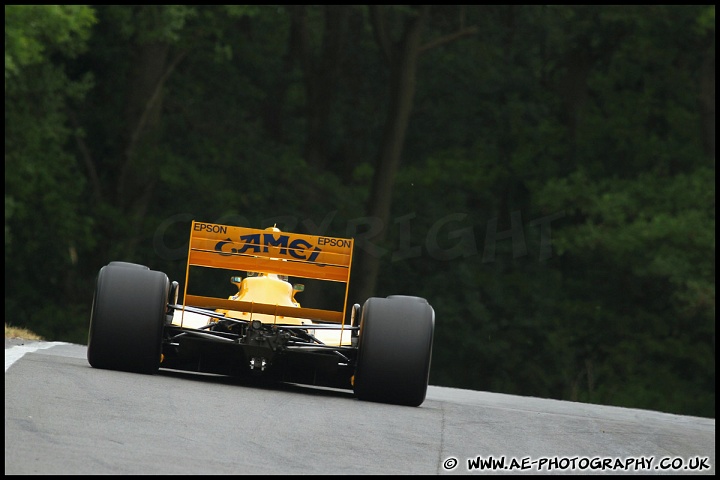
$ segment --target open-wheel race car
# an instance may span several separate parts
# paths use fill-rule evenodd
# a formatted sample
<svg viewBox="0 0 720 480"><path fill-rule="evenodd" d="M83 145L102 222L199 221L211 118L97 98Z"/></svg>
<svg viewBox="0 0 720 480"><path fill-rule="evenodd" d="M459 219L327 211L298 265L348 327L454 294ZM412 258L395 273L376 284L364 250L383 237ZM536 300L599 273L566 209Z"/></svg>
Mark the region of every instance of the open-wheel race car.
<svg viewBox="0 0 720 480"><path fill-rule="evenodd" d="M257 229L192 221L191 226L185 282L170 281L166 274L135 263L114 261L100 268L94 293L88 338L87 357L91 367L152 374L161 368L236 376L255 376L275 381L353 390L357 399L418 407L425 401L430 369L435 317L434 310L424 298L402 295L369 298L361 305L347 307L354 239L281 232L278 228ZM304 284L290 284L289 277L306 279L320 286L327 284L344 287L336 296L341 307L334 309L302 307L295 297L304 290ZM227 288L227 271L234 290L230 296L220 296L212 290L212 275L222 274Z"/></svg>

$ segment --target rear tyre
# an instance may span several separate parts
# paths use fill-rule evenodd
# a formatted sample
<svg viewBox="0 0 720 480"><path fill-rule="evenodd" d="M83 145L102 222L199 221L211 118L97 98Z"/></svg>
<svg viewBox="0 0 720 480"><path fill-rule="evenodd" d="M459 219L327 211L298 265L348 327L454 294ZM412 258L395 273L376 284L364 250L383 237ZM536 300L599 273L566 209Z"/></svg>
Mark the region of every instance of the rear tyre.
<svg viewBox="0 0 720 480"><path fill-rule="evenodd" d="M132 265L119 265L115 261L99 270L93 301L89 331L87 356L91 367L153 374L160 368L162 332L166 312L170 285L168 278L164 273L145 268L127 268Z"/></svg>
<svg viewBox="0 0 720 480"><path fill-rule="evenodd" d="M391 295L386 297L386 298L391 299L402 299L415 300L423 302L428 303L426 299L422 297L415 296L401 295Z"/></svg>
<svg viewBox="0 0 720 480"><path fill-rule="evenodd" d="M394 298L368 298L362 309L357 363L354 381L354 392L359 399L363 400L412 406L419 406L425 400L430 368L434 327L434 309L425 301L418 301L418 297L408 297L398 296Z"/></svg>
<svg viewBox="0 0 720 480"><path fill-rule="evenodd" d="M120 261L113 261L108 264L108 266L119 266L126 267L141 268L149 271L149 267L147 266L135 263Z"/></svg>

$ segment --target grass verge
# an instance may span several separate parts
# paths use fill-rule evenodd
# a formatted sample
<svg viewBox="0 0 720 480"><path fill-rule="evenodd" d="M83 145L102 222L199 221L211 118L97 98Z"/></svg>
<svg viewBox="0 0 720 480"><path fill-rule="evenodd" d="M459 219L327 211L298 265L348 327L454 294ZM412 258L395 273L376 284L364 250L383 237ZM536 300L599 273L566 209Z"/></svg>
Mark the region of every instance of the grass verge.
<svg viewBox="0 0 720 480"><path fill-rule="evenodd" d="M42 337L26 329L12 326L5 323L5 338L20 338L30 340L44 340Z"/></svg>

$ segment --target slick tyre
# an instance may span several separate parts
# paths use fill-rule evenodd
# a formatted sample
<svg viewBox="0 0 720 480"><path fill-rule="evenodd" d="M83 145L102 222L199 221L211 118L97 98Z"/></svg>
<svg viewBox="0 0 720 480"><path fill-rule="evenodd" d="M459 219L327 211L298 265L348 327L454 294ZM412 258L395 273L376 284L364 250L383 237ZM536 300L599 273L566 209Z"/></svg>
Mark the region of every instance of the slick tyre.
<svg viewBox="0 0 720 480"><path fill-rule="evenodd" d="M161 354L162 331L165 317L170 286L170 282L164 273L144 268L128 268L128 265L118 265L113 262L99 270L93 301L88 338L87 357L91 367L151 374L159 369Z"/></svg>
<svg viewBox="0 0 720 480"><path fill-rule="evenodd" d="M427 303L427 301L425 298L421 297L404 295L391 295L386 297L386 298L391 299L399 299L414 300L423 302Z"/></svg>
<svg viewBox="0 0 720 480"><path fill-rule="evenodd" d="M406 297L398 296L394 298L369 298L362 307L357 363L354 381L354 391L357 398L363 400L411 406L419 406L425 401L429 377L434 329L434 309L425 301L418 301L419 297Z"/></svg>
<svg viewBox="0 0 720 480"><path fill-rule="evenodd" d="M113 261L108 264L108 266L118 266L135 268L139 268L147 270L149 270L149 267L147 266L135 263L120 261Z"/></svg>

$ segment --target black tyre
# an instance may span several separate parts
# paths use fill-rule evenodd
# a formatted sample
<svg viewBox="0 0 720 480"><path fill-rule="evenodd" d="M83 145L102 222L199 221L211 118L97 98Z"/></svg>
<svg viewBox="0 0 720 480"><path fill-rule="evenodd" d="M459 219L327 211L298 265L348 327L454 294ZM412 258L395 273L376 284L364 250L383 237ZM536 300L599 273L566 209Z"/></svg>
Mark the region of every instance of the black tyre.
<svg viewBox="0 0 720 480"><path fill-rule="evenodd" d="M391 299L406 299L415 300L423 302L428 303L426 299L422 297L403 295L391 295L386 297L386 298Z"/></svg>
<svg viewBox="0 0 720 480"><path fill-rule="evenodd" d="M362 309L357 363L354 381L354 392L359 399L364 400L412 406L419 406L425 399L429 377L434 329L434 310L426 301L420 302L417 297L399 297L393 298L371 298L366 301Z"/></svg>
<svg viewBox="0 0 720 480"><path fill-rule="evenodd" d="M125 265L115 265L111 264L102 268L98 275L93 301L89 331L87 356L91 367L145 373L155 373L159 369L161 354L162 331L165 317L170 286L168 278L164 273L143 268L129 268Z"/></svg>
<svg viewBox="0 0 720 480"><path fill-rule="evenodd" d="M119 266L126 267L141 268L149 271L149 267L147 266L135 263L120 261L113 261L108 264L108 266Z"/></svg>

